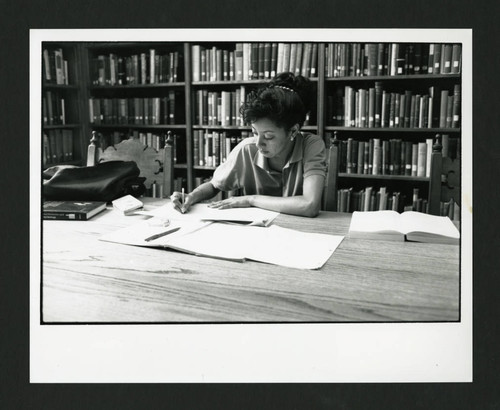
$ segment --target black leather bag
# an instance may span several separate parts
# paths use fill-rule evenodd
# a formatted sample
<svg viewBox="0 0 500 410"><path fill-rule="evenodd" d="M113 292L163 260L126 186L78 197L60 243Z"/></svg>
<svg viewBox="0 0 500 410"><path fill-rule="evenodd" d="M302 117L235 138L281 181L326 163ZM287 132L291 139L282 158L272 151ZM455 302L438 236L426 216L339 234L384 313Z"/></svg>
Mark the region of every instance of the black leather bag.
<svg viewBox="0 0 500 410"><path fill-rule="evenodd" d="M128 194L138 197L145 192L144 177L139 177L140 171L137 165L134 161L108 161L92 166L87 167L67 166L58 166L47 169L43 174L44 179L46 179L43 183L43 196L45 200L68 200L91 201L103 201L108 202Z"/></svg>

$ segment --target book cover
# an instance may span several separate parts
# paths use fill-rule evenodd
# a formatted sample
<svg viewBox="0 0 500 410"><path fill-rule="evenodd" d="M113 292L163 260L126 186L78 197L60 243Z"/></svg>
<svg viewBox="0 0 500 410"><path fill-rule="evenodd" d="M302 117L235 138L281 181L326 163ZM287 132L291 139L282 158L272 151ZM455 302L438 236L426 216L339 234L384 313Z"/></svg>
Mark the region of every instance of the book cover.
<svg viewBox="0 0 500 410"><path fill-rule="evenodd" d="M101 212L106 208L106 202L86 201L45 201L43 205L43 220L88 220L97 214Z"/></svg>

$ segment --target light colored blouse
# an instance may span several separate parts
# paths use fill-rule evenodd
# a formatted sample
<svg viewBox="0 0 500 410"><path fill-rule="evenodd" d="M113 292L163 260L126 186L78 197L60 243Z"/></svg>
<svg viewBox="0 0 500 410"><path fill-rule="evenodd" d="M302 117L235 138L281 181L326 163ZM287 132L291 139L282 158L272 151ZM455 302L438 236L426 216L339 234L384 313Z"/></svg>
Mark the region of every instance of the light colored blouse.
<svg viewBox="0 0 500 410"><path fill-rule="evenodd" d="M249 137L240 142L231 152L226 161L215 170L211 183L216 188L222 191L228 191L242 189L243 195L253 195L253 194L285 197L290 196L302 195L304 179L312 175L326 176L326 151L324 141L317 135L302 132L297 134L289 161L284 166L281 173L270 169L267 158L260 153L256 145L257 137Z"/></svg>

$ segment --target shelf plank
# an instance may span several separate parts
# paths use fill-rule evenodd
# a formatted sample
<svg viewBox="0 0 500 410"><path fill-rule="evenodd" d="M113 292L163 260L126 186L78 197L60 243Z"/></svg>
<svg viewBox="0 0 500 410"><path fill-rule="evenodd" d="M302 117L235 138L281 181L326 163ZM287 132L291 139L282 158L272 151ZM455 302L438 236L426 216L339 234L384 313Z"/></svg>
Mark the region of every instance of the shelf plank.
<svg viewBox="0 0 500 410"><path fill-rule="evenodd" d="M368 179L375 180L393 180L402 181L425 182L429 182L431 178L427 177L420 177L404 175L378 175L368 174L346 173L339 173L338 176L342 178Z"/></svg>
<svg viewBox="0 0 500 410"><path fill-rule="evenodd" d="M131 124L100 124L90 123L90 128L117 128L124 129L122 128L137 129L166 129L164 130L173 129L185 129L186 125L181 124L171 125L159 124L161 125L153 125Z"/></svg>
<svg viewBox="0 0 500 410"><path fill-rule="evenodd" d="M193 81L192 84L194 86L203 86L224 85L231 85L235 86L244 85L259 85L268 84L271 79L255 79L251 80L229 80L207 81ZM310 77L309 80L313 82L317 82L318 78L314 77Z"/></svg>
<svg viewBox="0 0 500 410"><path fill-rule="evenodd" d="M457 79L461 79L461 74L414 74L410 75L402 75L390 76L386 75L380 76L357 76L335 77L325 77L325 82L339 82L362 81L392 81L425 80Z"/></svg>
<svg viewBox="0 0 500 410"><path fill-rule="evenodd" d="M121 89L119 90L132 89L144 89L169 88L176 87L180 88L185 86L185 82L175 82L171 83L167 83L147 84L137 84L115 85L93 85L89 86L89 90L93 91L106 90L116 90Z"/></svg>
<svg viewBox="0 0 500 410"><path fill-rule="evenodd" d="M459 128L409 128L397 127L388 128L390 127L378 128L365 128L355 127L333 126L326 126L325 129L327 131L343 131L366 132L386 132L395 133L400 132L419 133L460 133L461 129Z"/></svg>
<svg viewBox="0 0 500 410"><path fill-rule="evenodd" d="M224 130L243 130L247 131L251 130L251 127L247 126L237 126L233 125L229 126L215 125L193 125L193 129L203 130L203 129Z"/></svg>
<svg viewBox="0 0 500 410"><path fill-rule="evenodd" d="M47 83L43 83L42 86L43 89L62 90L69 90L74 91L78 89L78 86L77 86L73 84L63 84Z"/></svg>
<svg viewBox="0 0 500 410"><path fill-rule="evenodd" d="M58 124L56 125L43 125L43 129L46 130L64 129L73 128L71 129L80 127L80 125L78 124Z"/></svg>
<svg viewBox="0 0 500 410"><path fill-rule="evenodd" d="M204 166L195 166L197 165L193 166L194 169L199 170L206 170L213 171L217 168L216 167Z"/></svg>

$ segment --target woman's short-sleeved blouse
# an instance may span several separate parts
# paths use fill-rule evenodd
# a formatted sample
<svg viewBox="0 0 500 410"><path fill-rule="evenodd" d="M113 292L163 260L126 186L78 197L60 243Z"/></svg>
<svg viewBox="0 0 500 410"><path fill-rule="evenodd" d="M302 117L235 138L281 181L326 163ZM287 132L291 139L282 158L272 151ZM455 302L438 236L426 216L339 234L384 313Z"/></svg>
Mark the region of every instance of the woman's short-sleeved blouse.
<svg viewBox="0 0 500 410"><path fill-rule="evenodd" d="M256 145L257 137L246 138L235 147L228 157L226 161L215 170L211 183L216 188L223 191L242 189L244 195L250 195L254 194L286 197L291 196L302 195L303 183L305 178L312 175L326 176L326 152L324 142L319 136L307 133L298 133L294 141L294 146L289 160L280 173L269 168L267 158L260 153Z"/></svg>

